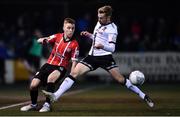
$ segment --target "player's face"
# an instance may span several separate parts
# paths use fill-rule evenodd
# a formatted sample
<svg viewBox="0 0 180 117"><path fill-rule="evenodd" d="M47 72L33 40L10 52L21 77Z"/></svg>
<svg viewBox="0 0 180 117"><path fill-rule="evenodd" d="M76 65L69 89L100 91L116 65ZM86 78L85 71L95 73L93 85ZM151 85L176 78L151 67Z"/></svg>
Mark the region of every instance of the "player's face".
<svg viewBox="0 0 180 117"><path fill-rule="evenodd" d="M75 29L75 24L68 23L64 23L63 30L64 30L64 34L69 38L71 38L73 36Z"/></svg>
<svg viewBox="0 0 180 117"><path fill-rule="evenodd" d="M108 23L108 17L103 13L98 13L98 19L99 23L103 25Z"/></svg>

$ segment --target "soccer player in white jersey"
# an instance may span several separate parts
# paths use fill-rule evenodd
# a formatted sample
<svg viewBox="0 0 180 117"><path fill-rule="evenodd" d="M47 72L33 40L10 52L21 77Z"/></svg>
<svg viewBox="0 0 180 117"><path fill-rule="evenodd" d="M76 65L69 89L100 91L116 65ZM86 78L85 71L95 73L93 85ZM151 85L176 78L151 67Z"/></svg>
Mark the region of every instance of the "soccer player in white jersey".
<svg viewBox="0 0 180 117"><path fill-rule="evenodd" d="M117 26L111 21L112 11L112 10L111 6L103 6L98 9L98 21L95 27L93 34L90 33L86 31L82 31L80 35L85 36L91 38L93 41L91 48L89 52L88 56L81 60L76 66L74 70L70 73L68 77L66 77L62 84L61 84L59 88L55 93L51 93L44 90L43 91L44 94L52 100L50 101L56 101L61 97L63 93L69 89L73 84L74 82L79 76L91 71L95 70L100 67L104 69L111 74L111 76L121 84L125 86L129 89L135 93L148 104L149 107L153 107L154 105L153 101L136 86L133 85L129 80L124 78L120 73L117 65L112 56L112 54L115 50L116 39L118 34L117 30Z"/></svg>

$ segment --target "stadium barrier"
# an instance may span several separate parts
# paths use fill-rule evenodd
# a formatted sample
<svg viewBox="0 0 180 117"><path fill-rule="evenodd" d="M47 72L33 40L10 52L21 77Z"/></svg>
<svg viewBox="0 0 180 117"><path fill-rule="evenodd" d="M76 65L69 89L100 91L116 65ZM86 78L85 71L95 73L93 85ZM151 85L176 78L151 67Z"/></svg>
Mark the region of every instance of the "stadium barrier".
<svg viewBox="0 0 180 117"><path fill-rule="evenodd" d="M31 76L32 77L30 73L28 71L23 63L24 62L18 59L16 60L10 59L9 59L5 61L5 83L8 84L12 84L16 81L25 81L30 80ZM42 58L41 59L41 65L43 65L45 63L46 59Z"/></svg>
<svg viewBox="0 0 180 117"><path fill-rule="evenodd" d="M135 70L139 70L143 72L148 78L147 80L152 81L180 81L180 53L172 52L159 53L157 52L149 52L143 53L117 53L113 54L113 56L118 66L119 66L120 72L128 77L129 73ZM101 69L99 69L95 71L88 74L91 75L99 75L102 80L105 74L107 78L109 76L107 72Z"/></svg>
<svg viewBox="0 0 180 117"><path fill-rule="evenodd" d="M138 70L142 71L148 78L149 81L180 81L180 53L173 52L169 52L161 53L156 52L136 53L131 53L127 52L129 53L117 53L113 54L113 56L116 62L119 67L120 71L123 75L127 76L129 75L131 71ZM16 81L23 80L28 80L29 78L29 74L27 71L25 67L20 60L6 60L5 68L6 70L5 79L6 83L10 84ZM108 82L112 80L109 75L105 70L98 68L98 69L92 72L88 73L87 77L95 76L99 78L99 80ZM42 58L41 61L41 65L45 63L46 59Z"/></svg>

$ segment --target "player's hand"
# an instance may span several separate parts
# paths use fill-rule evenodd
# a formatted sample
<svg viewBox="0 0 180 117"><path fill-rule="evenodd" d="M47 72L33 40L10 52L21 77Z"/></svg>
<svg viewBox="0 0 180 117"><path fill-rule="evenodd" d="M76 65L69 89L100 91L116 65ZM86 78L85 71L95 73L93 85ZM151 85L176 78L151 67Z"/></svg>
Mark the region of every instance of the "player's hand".
<svg viewBox="0 0 180 117"><path fill-rule="evenodd" d="M97 49L103 49L104 47L105 46L101 44L97 44L93 46Z"/></svg>
<svg viewBox="0 0 180 117"><path fill-rule="evenodd" d="M83 31L79 34L82 36L90 37L92 34L87 31Z"/></svg>
<svg viewBox="0 0 180 117"><path fill-rule="evenodd" d="M37 42L42 44L47 42L47 38L39 38L37 41Z"/></svg>
<svg viewBox="0 0 180 117"><path fill-rule="evenodd" d="M43 43L44 38L40 38L36 41L39 43Z"/></svg>

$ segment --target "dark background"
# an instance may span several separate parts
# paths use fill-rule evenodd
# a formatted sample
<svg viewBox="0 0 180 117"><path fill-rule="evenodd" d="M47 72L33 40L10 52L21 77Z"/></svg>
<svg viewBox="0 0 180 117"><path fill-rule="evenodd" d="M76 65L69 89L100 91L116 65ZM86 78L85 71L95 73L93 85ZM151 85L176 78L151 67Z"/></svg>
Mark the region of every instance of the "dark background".
<svg viewBox="0 0 180 117"><path fill-rule="evenodd" d="M0 3L0 56L1 74L4 75L4 60L9 59L17 60L18 59L27 59L27 54L32 43L32 38L34 30L38 29L42 32L43 36L49 36L58 32L62 32L62 26L64 18L70 17L76 20L76 30L75 35L80 45L80 57L86 56L89 49L91 45L91 40L86 40L79 36L79 33L83 30L87 30L93 33L93 29L96 24L97 20L97 9L102 6L107 5L111 5L113 9L113 14L112 21L117 25L119 34L117 40L116 48L116 52L177 52L177 54L180 50L180 17L179 13L180 9L180 1L176 0L155 1L151 0L1 0ZM47 47L43 47L43 57L47 58L49 55Z"/></svg>
<svg viewBox="0 0 180 117"><path fill-rule="evenodd" d="M179 51L179 39L175 39L176 36L179 35L179 8L180 2L176 1L167 1L137 0L85 0L87 1L79 0L50 0L39 0L35 1L25 0L16 0L14 1L8 0L4 1L0 1L0 28L1 32L0 39L4 41L8 49L10 45L16 50L16 43L21 42L21 44L26 43L31 36L34 29L39 28L43 32L44 36L48 36L57 32L62 31L62 22L65 17L72 17L77 21L81 18L83 18L84 14L89 14L89 25L85 29L92 32L97 20L96 16L97 14L97 10L100 6L107 5L112 5L114 10L113 15L113 21L118 25L119 35L117 40L118 44L117 43L116 51L173 51ZM23 31L25 32L23 39L19 41L18 32ZM133 39L134 34L140 35L138 39ZM76 35L78 36L80 30L76 29ZM81 52L81 55L84 56L84 52ZM15 56L17 53L15 50ZM133 25L135 27L133 30ZM81 43L82 40L79 39Z"/></svg>

